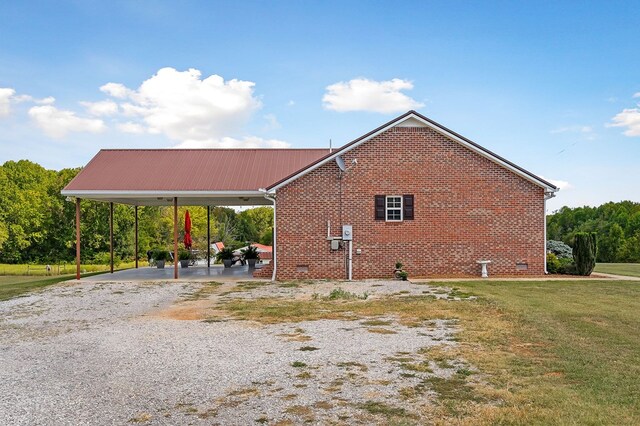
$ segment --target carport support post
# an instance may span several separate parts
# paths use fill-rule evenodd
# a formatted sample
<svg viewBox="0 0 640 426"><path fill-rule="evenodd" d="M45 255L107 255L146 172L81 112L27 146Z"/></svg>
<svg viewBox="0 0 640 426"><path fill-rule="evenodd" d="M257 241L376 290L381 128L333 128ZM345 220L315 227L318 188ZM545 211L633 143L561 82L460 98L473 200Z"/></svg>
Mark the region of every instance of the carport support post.
<svg viewBox="0 0 640 426"><path fill-rule="evenodd" d="M113 225L113 202L110 202L109 213L109 218L110 240L110 273L112 273L113 275L114 269L114 248Z"/></svg>
<svg viewBox="0 0 640 426"><path fill-rule="evenodd" d="M135 268L138 269L138 217L138 206L136 205L134 206L135 216Z"/></svg>
<svg viewBox="0 0 640 426"><path fill-rule="evenodd" d="M210 240L210 206L207 206L207 267L210 268L211 247Z"/></svg>
<svg viewBox="0 0 640 426"><path fill-rule="evenodd" d="M177 223L178 211L178 198L174 196L174 279L178 279L178 227Z"/></svg>
<svg viewBox="0 0 640 426"><path fill-rule="evenodd" d="M81 199L76 197L76 279L80 281L80 235L81 237L80 228L80 214L81 210L80 207Z"/></svg>

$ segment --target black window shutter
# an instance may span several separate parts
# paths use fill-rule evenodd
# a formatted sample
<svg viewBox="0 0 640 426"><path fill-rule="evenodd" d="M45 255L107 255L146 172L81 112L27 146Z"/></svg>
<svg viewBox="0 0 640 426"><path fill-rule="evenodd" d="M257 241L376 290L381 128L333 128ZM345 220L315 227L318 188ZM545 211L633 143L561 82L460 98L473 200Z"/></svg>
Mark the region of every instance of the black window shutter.
<svg viewBox="0 0 640 426"><path fill-rule="evenodd" d="M386 201L385 195L376 195L375 198L375 220L385 220L385 215L386 207L385 205Z"/></svg>
<svg viewBox="0 0 640 426"><path fill-rule="evenodd" d="M403 195L403 219L406 220L413 220L414 218L414 195Z"/></svg>

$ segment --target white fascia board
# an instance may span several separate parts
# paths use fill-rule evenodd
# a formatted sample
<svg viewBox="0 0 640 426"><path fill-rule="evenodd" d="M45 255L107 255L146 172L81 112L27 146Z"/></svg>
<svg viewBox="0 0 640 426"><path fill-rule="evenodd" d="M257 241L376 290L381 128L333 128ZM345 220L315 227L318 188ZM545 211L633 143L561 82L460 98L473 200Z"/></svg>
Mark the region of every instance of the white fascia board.
<svg viewBox="0 0 640 426"><path fill-rule="evenodd" d="M209 197L244 197L251 196L262 197L264 193L257 191L126 191L104 190L62 190L61 193L64 196L103 198L110 198L114 197L123 198L128 198L179 197L200 197L204 198Z"/></svg>
<svg viewBox="0 0 640 426"><path fill-rule="evenodd" d="M414 114L409 114L401 119L393 122L359 141L342 149L337 150L333 154L322 161L304 170L270 189L269 192L274 192L278 189L322 166L342 154L346 153L395 126L409 119L415 119L441 134L455 141L473 151L501 166L513 172L523 178L551 192L557 192L558 188L553 188L527 174L487 152L480 149L457 136L423 119L419 116Z"/></svg>

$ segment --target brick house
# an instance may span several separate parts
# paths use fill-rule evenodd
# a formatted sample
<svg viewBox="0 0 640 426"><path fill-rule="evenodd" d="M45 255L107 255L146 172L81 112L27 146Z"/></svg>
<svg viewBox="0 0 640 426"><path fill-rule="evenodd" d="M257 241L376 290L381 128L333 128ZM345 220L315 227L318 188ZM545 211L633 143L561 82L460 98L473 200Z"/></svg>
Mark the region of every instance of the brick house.
<svg viewBox="0 0 640 426"><path fill-rule="evenodd" d="M490 274L505 276L545 274L545 203L558 189L552 184L414 111L410 111L333 152L323 149L203 149L101 150L63 190L62 195L76 198L76 276L80 278L80 201L86 199L111 203L111 222L114 202L135 206L135 251L137 254L137 206L162 205L174 207L173 253L178 254L177 205L225 206L275 205L273 262L253 275L280 279L307 278L361 279L391 277L397 260L411 276L479 276L478 260L490 260ZM111 225L110 246L113 254L113 229ZM179 275L177 262L174 266L174 279Z"/></svg>
<svg viewBox="0 0 640 426"><path fill-rule="evenodd" d="M555 186L416 112L409 111L265 189L275 195L277 278L348 278L350 269L353 279L388 277L392 275L396 261L401 261L410 276L478 276L480 272L479 260L491 260L490 271L493 276L543 275L546 267L545 230L545 201L558 190ZM332 239L343 235L342 225L352 225L352 242L336 240L332 245Z"/></svg>

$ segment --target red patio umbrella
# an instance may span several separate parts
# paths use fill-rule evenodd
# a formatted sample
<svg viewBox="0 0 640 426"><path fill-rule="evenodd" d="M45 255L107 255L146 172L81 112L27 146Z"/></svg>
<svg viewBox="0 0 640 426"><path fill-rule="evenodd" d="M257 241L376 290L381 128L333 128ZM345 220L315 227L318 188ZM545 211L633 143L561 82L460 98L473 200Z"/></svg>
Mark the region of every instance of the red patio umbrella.
<svg viewBox="0 0 640 426"><path fill-rule="evenodd" d="M192 245L192 241L190 233L191 229L191 221L189 211L187 210L185 214L185 228L184 243L186 250L190 250Z"/></svg>

